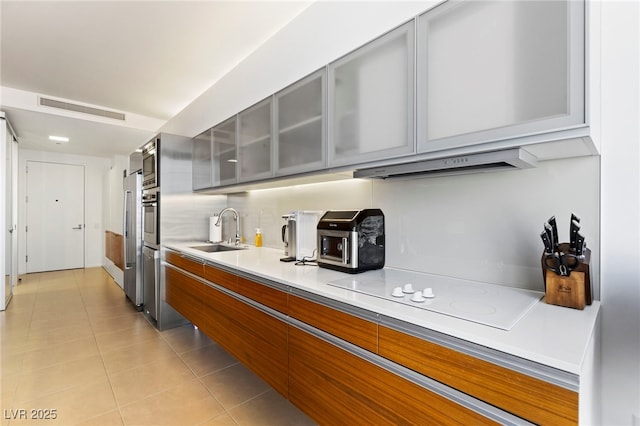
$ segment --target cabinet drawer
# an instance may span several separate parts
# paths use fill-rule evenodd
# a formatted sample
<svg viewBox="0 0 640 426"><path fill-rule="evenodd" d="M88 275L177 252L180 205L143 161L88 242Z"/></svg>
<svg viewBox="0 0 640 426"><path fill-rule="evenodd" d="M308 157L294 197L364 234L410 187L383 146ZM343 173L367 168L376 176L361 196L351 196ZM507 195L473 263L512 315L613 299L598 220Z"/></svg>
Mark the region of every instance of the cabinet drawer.
<svg viewBox="0 0 640 426"><path fill-rule="evenodd" d="M229 296L224 295L225 313L227 317L229 331L237 343L229 351L244 364L285 397L288 397L288 325L284 322Z"/></svg>
<svg viewBox="0 0 640 426"><path fill-rule="evenodd" d="M287 314L288 312L288 308L287 293L241 277L238 277L238 283L236 287L236 292L255 301L278 311Z"/></svg>
<svg viewBox="0 0 640 426"><path fill-rule="evenodd" d="M532 422L539 424L568 425L578 423L578 393L456 351L444 347L439 345L380 325L379 330L379 355L403 365L429 377Z"/></svg>
<svg viewBox="0 0 640 426"><path fill-rule="evenodd" d="M229 289L236 292L238 277L235 275L209 265L205 264L204 267L204 278L214 283Z"/></svg>
<svg viewBox="0 0 640 426"><path fill-rule="evenodd" d="M374 323L307 300L296 296L290 295L289 300L289 315L297 319L372 352L377 353L378 349L378 338L377 333L378 325Z"/></svg>
<svg viewBox="0 0 640 426"><path fill-rule="evenodd" d="M207 287L193 278L186 275L171 267L165 267L165 295L167 303L191 322L204 331L207 329L215 329L220 324L212 323L213 319L209 314L209 310L206 304L204 303Z"/></svg>
<svg viewBox="0 0 640 426"><path fill-rule="evenodd" d="M197 262L197 261L183 256L175 252L167 251L166 254L166 261L171 264L202 277L204 277L204 262Z"/></svg>
<svg viewBox="0 0 640 426"><path fill-rule="evenodd" d="M167 302L190 321L199 327L201 331L216 342L280 393L286 397L288 393L288 357L287 346L288 328L287 324L237 299L184 274L169 266L166 270L166 294Z"/></svg>
<svg viewBox="0 0 640 426"><path fill-rule="evenodd" d="M467 425L496 424L490 420L454 402L398 376L384 369L295 327L289 326L289 399L320 424L344 424L397 425L403 424L442 425Z"/></svg>

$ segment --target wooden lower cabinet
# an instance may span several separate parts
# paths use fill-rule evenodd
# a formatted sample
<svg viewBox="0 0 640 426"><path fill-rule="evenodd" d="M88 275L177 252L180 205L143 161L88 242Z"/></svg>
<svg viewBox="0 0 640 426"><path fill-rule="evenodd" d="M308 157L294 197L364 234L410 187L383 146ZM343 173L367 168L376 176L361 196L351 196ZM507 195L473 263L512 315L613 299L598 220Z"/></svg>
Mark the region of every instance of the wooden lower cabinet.
<svg viewBox="0 0 640 426"><path fill-rule="evenodd" d="M105 231L105 253L106 257L112 261L115 265L115 266L124 271L125 267L124 254L124 239L123 235L110 231Z"/></svg>
<svg viewBox="0 0 640 426"><path fill-rule="evenodd" d="M307 324L310 330L320 330L414 371L495 407L536 424L565 425L578 424L578 393L429 341L337 310L207 265L200 265L175 255L167 259L179 265L165 267L166 299L169 304L279 392L320 424L411 425L415 424L462 425L494 424L492 420L410 381L290 323L284 318L277 318L236 297L206 283L212 282L243 296ZM201 272L206 279L201 279L181 270L180 265L194 273Z"/></svg>
<svg viewBox="0 0 640 426"><path fill-rule="evenodd" d="M335 425L354 425L358 424L375 425L469 425L494 424L494 422L443 397L293 326L289 327L289 399L302 410L320 424Z"/></svg>
<svg viewBox="0 0 640 426"><path fill-rule="evenodd" d="M445 347L380 325L379 330L379 351L380 355L443 383L536 424L551 425L574 425L578 423L578 393L564 388L453 350Z"/></svg>
<svg viewBox="0 0 640 426"><path fill-rule="evenodd" d="M288 297L287 293L270 287L247 279L242 277L238 277L236 292L255 301L285 314L288 314Z"/></svg>
<svg viewBox="0 0 640 426"><path fill-rule="evenodd" d="M204 267L204 278L209 281L219 285L228 289L232 291L236 291L238 281L238 277L235 275L230 273L206 264Z"/></svg>
<svg viewBox="0 0 640 426"><path fill-rule="evenodd" d="M188 271L201 277L204 277L204 262L195 260L184 256L178 253L170 251L166 251L166 261L180 268Z"/></svg>
<svg viewBox="0 0 640 426"><path fill-rule="evenodd" d="M165 272L166 284L166 299L169 304L230 353L285 397L288 395L288 379L287 324L229 295L191 277L171 267L167 267Z"/></svg>
<svg viewBox="0 0 640 426"><path fill-rule="evenodd" d="M290 294L289 299L289 315L294 318L372 352L377 354L378 346L378 326L377 324L331 308Z"/></svg>

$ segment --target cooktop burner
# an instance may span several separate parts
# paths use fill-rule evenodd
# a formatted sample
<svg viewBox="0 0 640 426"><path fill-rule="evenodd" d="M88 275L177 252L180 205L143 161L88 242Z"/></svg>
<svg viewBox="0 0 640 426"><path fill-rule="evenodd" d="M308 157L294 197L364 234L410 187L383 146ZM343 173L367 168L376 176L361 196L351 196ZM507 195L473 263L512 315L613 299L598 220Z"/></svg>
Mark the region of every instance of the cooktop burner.
<svg viewBox="0 0 640 426"><path fill-rule="evenodd" d="M454 278L389 269L377 270L327 283L333 286L381 298L395 302L506 330L510 330L545 294L541 292Z"/></svg>

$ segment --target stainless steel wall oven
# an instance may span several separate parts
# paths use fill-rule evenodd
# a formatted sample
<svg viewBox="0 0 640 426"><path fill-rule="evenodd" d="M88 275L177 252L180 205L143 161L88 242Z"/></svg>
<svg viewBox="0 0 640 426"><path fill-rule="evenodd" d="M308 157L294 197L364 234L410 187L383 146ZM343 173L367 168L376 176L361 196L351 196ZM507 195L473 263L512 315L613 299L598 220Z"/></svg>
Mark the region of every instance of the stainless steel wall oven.
<svg viewBox="0 0 640 426"><path fill-rule="evenodd" d="M142 147L143 171L143 189L147 189L156 187L160 185L159 178L160 175L159 170L159 163L158 158L160 138L154 138Z"/></svg>
<svg viewBox="0 0 640 426"><path fill-rule="evenodd" d="M143 190L142 202L144 238L144 245L154 249L159 249L160 240L159 225L159 188L155 188L151 189Z"/></svg>

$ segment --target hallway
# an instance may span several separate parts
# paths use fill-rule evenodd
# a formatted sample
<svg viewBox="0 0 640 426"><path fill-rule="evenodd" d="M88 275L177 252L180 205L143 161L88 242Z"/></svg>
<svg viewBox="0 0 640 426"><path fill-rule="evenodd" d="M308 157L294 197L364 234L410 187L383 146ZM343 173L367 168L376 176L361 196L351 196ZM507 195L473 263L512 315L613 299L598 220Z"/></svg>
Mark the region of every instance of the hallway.
<svg viewBox="0 0 640 426"><path fill-rule="evenodd" d="M0 312L1 355L0 359L2 425L43 424L84 425L294 425L312 425L312 421L215 343L189 325L158 333L126 299L122 290L101 267L24 275L6 312Z"/></svg>

